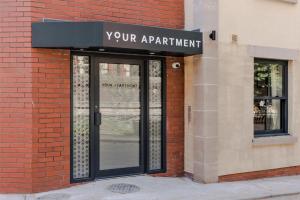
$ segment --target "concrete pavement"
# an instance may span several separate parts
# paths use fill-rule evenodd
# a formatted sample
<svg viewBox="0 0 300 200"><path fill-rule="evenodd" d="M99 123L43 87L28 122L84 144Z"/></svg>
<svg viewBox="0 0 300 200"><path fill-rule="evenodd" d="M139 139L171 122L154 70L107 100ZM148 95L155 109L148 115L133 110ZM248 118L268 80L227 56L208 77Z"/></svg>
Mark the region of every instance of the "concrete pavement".
<svg viewBox="0 0 300 200"><path fill-rule="evenodd" d="M265 198L261 200L300 200L300 194L296 195L287 195L279 196L271 198Z"/></svg>
<svg viewBox="0 0 300 200"><path fill-rule="evenodd" d="M64 189L43 193L27 195L0 195L0 200L240 200L263 199L268 200L272 199L277 200L283 200L300 199L300 176L279 177L266 179L262 179L250 181L230 182L226 183L204 184L195 183L188 178L171 178L144 176L134 176L132 177L128 177L100 180ZM109 185L117 183L129 183L140 187L140 191L133 193L126 194L114 193L108 190Z"/></svg>

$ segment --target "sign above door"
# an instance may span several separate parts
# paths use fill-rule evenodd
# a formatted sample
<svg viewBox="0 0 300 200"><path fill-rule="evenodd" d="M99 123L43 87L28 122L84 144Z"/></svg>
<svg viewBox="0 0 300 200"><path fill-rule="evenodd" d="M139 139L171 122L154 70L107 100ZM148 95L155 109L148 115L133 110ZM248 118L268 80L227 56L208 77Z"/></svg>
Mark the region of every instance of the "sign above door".
<svg viewBox="0 0 300 200"><path fill-rule="evenodd" d="M198 54L202 54L203 50L203 34L199 31L188 31L136 25L97 21L95 22L53 22L37 22L32 24L32 47L37 48L52 48L97 50L110 52L133 53L147 54L185 56Z"/></svg>

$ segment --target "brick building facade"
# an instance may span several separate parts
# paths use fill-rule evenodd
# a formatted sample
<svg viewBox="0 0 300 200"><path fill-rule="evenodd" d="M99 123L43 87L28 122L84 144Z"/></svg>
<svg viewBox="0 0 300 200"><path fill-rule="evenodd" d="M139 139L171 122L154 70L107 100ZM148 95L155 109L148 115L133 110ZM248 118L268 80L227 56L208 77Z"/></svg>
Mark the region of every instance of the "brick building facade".
<svg viewBox="0 0 300 200"><path fill-rule="evenodd" d="M148 1L112 0L105 1L87 0L50 1L46 0L37 1L26 0L1 0L0 5L0 114L0 193L28 193L45 191L70 186L70 114L71 110L70 105L70 50L35 49L31 47L31 23L40 21L44 18L76 21L99 20L180 29L184 28L184 2L180 0ZM160 175L167 176L183 175L184 133L183 127L184 119L183 111L184 73L183 68L176 70L171 69L171 63L175 61L183 62L183 58L167 57L167 172Z"/></svg>
<svg viewBox="0 0 300 200"><path fill-rule="evenodd" d="M150 174L154 176L181 176L188 173L194 180L207 183L250 179L274 176L299 174L300 161L299 157L300 143L298 139L300 126L297 120L299 105L300 83L298 75L299 54L299 39L293 19L299 20L299 3L295 1L234 1L204 0L93 0L0 0L0 193L34 193L67 187L83 182L106 177L137 174Z"/></svg>

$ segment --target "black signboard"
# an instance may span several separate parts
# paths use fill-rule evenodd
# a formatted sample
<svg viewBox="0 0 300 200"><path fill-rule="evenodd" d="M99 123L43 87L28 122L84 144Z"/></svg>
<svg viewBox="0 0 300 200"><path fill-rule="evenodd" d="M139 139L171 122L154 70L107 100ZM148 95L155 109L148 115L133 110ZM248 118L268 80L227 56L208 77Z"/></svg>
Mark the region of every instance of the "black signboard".
<svg viewBox="0 0 300 200"><path fill-rule="evenodd" d="M41 48L65 48L76 49L80 48L89 49L100 48L104 50L122 52L126 52L147 53L152 52L156 54L187 55L201 54L203 45L202 33L197 31L187 31L154 27L106 22L38 22L32 24L32 47Z"/></svg>

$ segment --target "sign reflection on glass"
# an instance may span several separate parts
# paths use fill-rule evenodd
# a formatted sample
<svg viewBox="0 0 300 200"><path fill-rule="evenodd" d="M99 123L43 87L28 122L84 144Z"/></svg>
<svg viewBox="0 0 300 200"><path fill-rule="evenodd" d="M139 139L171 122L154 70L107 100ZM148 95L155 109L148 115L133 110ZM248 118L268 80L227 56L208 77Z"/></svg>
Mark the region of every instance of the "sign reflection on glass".
<svg viewBox="0 0 300 200"><path fill-rule="evenodd" d="M137 88L138 86L138 84L134 83L102 83L102 87L105 87L114 88L112 87L117 88L129 88L129 89L133 88Z"/></svg>

